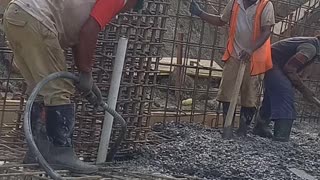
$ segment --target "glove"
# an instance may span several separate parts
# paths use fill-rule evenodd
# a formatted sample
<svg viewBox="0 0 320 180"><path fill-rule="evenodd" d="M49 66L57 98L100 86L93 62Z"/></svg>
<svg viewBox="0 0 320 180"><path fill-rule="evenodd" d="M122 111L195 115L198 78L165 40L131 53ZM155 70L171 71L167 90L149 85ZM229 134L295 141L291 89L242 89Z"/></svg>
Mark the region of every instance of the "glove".
<svg viewBox="0 0 320 180"><path fill-rule="evenodd" d="M242 50L239 54L240 61L241 60L246 61L250 61L252 55L252 51L250 50Z"/></svg>
<svg viewBox="0 0 320 180"><path fill-rule="evenodd" d="M82 92L83 96L87 96L91 91L93 86L93 83L92 72L87 73L85 72L80 72L79 77L79 81L77 85L77 88Z"/></svg>
<svg viewBox="0 0 320 180"><path fill-rule="evenodd" d="M93 86L92 91L89 92L84 98L91 104L95 107L99 107L102 103L102 95L100 90L94 82Z"/></svg>
<svg viewBox="0 0 320 180"><path fill-rule="evenodd" d="M192 0L192 2L191 2L189 10L192 15L200 16L203 12L198 4Z"/></svg>

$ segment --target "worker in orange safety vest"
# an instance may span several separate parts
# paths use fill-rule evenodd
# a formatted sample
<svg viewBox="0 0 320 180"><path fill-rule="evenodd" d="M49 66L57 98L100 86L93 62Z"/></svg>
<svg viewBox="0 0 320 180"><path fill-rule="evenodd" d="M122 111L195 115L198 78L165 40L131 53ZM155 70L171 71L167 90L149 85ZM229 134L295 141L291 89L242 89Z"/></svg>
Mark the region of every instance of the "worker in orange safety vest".
<svg viewBox="0 0 320 180"><path fill-rule="evenodd" d="M220 26L225 26L229 21L229 37L226 50L222 58L225 63L223 69L222 79L219 90L217 100L223 104L223 114L225 119L231 99L241 60L249 60L247 64L241 88L240 95L241 99L240 124L237 134L240 136L246 136L248 127L250 125L256 110L256 106L259 81L259 75L264 73L268 70L272 68L270 36L272 27L275 23L274 11L273 4L268 0L230 0L221 15L215 15L204 12L196 2L192 1L190 7L190 13L199 17L203 20L213 25Z"/></svg>

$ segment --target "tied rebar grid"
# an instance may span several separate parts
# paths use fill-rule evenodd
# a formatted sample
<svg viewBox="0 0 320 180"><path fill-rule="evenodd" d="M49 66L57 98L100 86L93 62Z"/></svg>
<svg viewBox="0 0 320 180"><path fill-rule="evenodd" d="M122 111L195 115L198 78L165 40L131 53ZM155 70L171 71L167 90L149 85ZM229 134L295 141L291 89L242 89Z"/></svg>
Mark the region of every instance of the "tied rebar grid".
<svg viewBox="0 0 320 180"><path fill-rule="evenodd" d="M148 126L151 113L151 106L153 103L153 92L156 85L157 73L156 65L162 56L161 51L164 45L163 40L166 29L167 12L170 4L168 0L150 0L146 2L142 13L127 13L121 14L100 34L96 50L94 70L93 76L97 84L107 101L108 92L110 85L113 63L115 59L117 43L121 36L126 37L129 39L125 61L116 110L120 113L127 122L128 128L125 140L122 144L121 151L117 156L123 157L135 150L138 145L154 141L149 138L150 127ZM104 112L94 109L86 103L78 102L77 127L75 133L75 140L78 150L83 153L84 159L93 160L96 156L102 124ZM111 146L121 130L118 125L114 124L111 140ZM80 98L75 98L76 103ZM71 58L70 53L66 56ZM70 64L73 61L69 60Z"/></svg>
<svg viewBox="0 0 320 180"><path fill-rule="evenodd" d="M122 157L135 150L138 145L154 141L151 136L148 140L150 129L148 123L151 113L152 95L156 84L157 74L157 64L162 55L161 50L164 45L162 41L166 30L166 25L167 13L170 3L168 0L147 0L143 11L138 13L130 12L121 14L108 25L104 31L100 33L95 56L94 73L93 72L94 79L104 95L106 102L110 83L112 68L115 57L118 40L121 36L127 37L129 40L124 68L122 77L117 109L126 120L128 124L128 131L118 156ZM2 111L2 117L0 123L1 138L10 139L10 141L4 141L4 144L16 144L21 148L25 148L24 138L22 130L22 123L21 119L25 101L25 85L21 76L14 74L8 65L7 72L3 74L1 79L2 99L1 103ZM74 140L79 156L86 160L93 161L96 156L104 113L100 110L95 109L84 100L80 98L80 94L76 94L73 100L76 104L77 113ZM5 42L5 36L1 34L0 58L6 63L12 63L12 53ZM71 72L77 73L74 67L70 50L66 50L66 56ZM120 129L116 123L113 128L112 139L112 143L116 138ZM11 86L15 87L13 93Z"/></svg>
<svg viewBox="0 0 320 180"><path fill-rule="evenodd" d="M217 64L222 67L221 58L224 52L228 35L228 27L218 27L212 26L197 17L189 15L189 1L182 0L172 1L167 22L168 31L165 35L165 47L163 53L163 57L167 57L166 62L163 58L159 64L160 74L155 96L155 104L152 110L154 114L152 122L160 122L165 123L170 121L181 122L180 121L201 123L210 127L221 127L223 123L221 111L221 105L215 101L221 77L221 69L217 68ZM296 36L314 36L319 26L318 22L319 16L319 0L282 0L278 1L272 1L275 9L276 23L273 29L272 41L275 42L285 38ZM196 0L204 11L214 14L221 14L229 0ZM258 86L259 90L257 106L259 105L263 95L262 81ZM177 72L183 71L183 79L177 78ZM239 107L236 113L239 117ZM237 126L236 121L233 125ZM180 58L180 65L178 62Z"/></svg>
<svg viewBox="0 0 320 180"><path fill-rule="evenodd" d="M94 77L105 96L108 94L110 79L117 41L120 36L125 36L129 38L128 52L124 69L117 109L127 121L129 126L126 140L123 144L122 151L119 155L125 155L135 149L138 144L156 142L149 135L150 130L149 126L156 122L179 121L198 122L213 127L221 126L221 109L215 100L221 76L221 69L217 68L216 63L221 65L220 60L225 47L228 31L227 27L218 27L210 26L196 17L191 17L188 11L189 1L179 0L148 0L143 15L134 13L122 14L108 26L104 33L100 34L96 52L96 62L94 66ZM22 148L24 147L23 136L21 132L21 119L25 98L24 91L25 87L21 77L12 73L9 65L13 62L10 53L10 49L6 47L4 36L1 36L0 58L9 69L3 73L1 79L1 117L0 125L1 137L9 138L8 144L14 144ZM318 25L316 21L318 17L319 1L296 0L298 1L281 0L273 2L275 8L277 24L274 29L273 42L284 38L294 36L312 36ZM75 136L75 142L81 156L87 160L95 159L104 113L100 111L96 111L77 95L74 99L77 105L77 122ZM221 14L228 0L202 0L198 1L208 13ZM190 75L183 77L187 84L176 85L173 70L180 66L184 74ZM311 115L305 112L311 110L307 108L302 108L298 115L305 114L303 119L318 118L318 114ZM182 65L173 62L177 56L177 50L179 45L182 57ZM71 53L67 52L71 72L74 72ZM181 103L190 97L193 101L190 105L186 106ZM296 106L305 107L299 97ZM116 124L112 139L114 140L118 132ZM178 35L182 33L182 40ZM8 102L11 98L14 102ZM167 62L162 61L167 58Z"/></svg>

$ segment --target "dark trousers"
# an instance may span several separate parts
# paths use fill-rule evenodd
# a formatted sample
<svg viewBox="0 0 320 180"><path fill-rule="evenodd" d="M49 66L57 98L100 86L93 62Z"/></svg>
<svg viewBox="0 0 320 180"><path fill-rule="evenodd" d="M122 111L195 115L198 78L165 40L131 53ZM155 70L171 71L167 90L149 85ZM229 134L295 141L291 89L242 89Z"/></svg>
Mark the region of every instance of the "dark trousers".
<svg viewBox="0 0 320 180"><path fill-rule="evenodd" d="M263 118L267 118L272 120L283 119L296 119L296 112L294 106L294 89L291 82L280 68L276 64L272 69L265 73L264 84L264 97L260 111L260 116Z"/></svg>

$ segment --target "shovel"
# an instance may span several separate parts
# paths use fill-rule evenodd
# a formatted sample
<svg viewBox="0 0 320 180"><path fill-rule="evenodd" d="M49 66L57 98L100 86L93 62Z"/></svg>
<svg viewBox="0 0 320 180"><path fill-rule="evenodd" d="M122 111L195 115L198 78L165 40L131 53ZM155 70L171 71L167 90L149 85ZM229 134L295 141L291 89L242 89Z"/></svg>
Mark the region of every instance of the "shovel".
<svg viewBox="0 0 320 180"><path fill-rule="evenodd" d="M231 139L233 134L232 121L233 121L235 109L237 104L237 100L239 95L241 86L243 79L246 66L246 61L242 60L241 60L240 64L236 81L232 96L230 104L226 118L226 120L224 125L222 137L225 139Z"/></svg>

